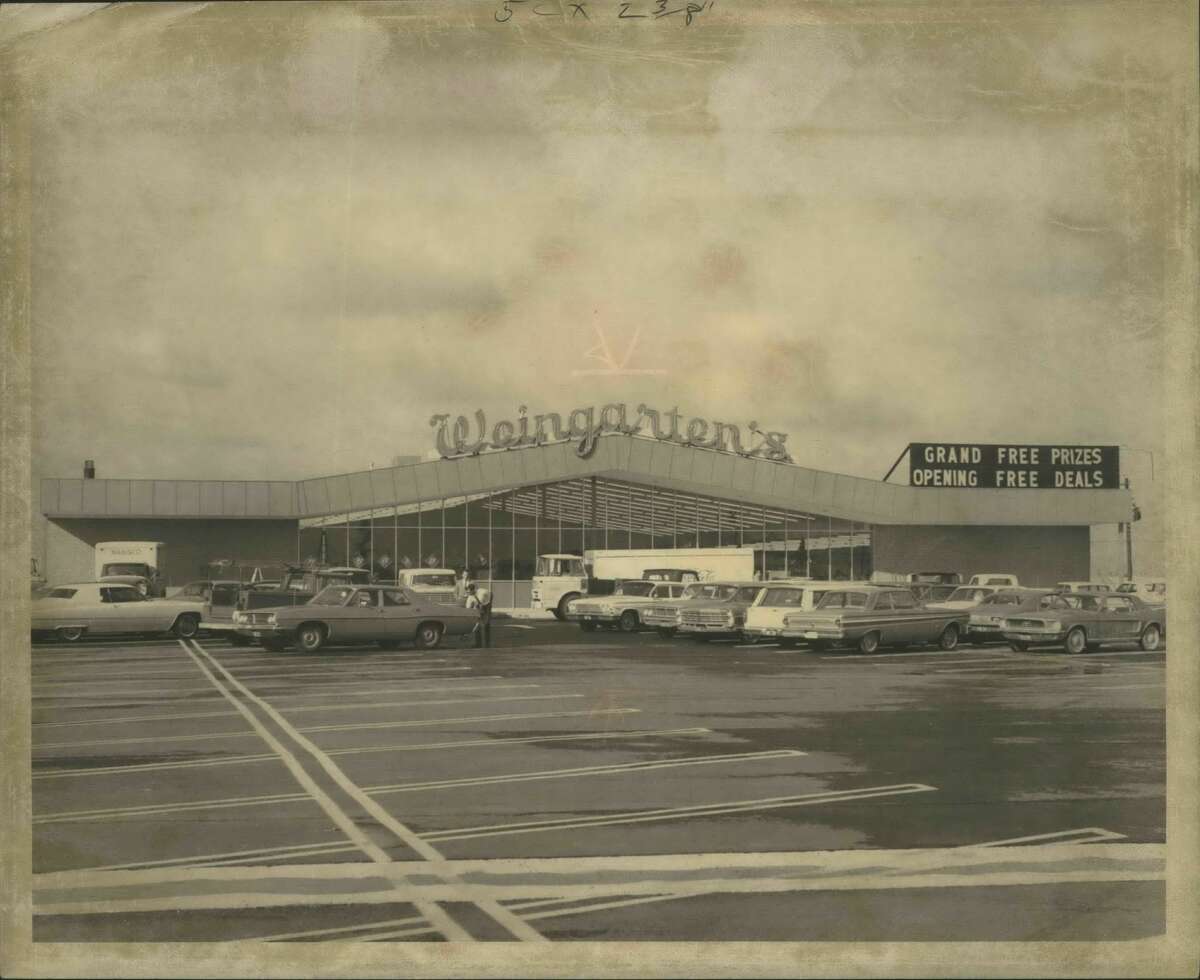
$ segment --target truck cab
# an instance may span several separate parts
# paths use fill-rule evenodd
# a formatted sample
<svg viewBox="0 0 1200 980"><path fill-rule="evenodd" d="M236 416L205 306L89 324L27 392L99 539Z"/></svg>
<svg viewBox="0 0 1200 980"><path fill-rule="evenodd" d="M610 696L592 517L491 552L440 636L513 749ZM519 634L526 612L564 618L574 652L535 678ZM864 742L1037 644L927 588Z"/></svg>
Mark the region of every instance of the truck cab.
<svg viewBox="0 0 1200 980"><path fill-rule="evenodd" d="M564 620L570 603L588 593L589 579L582 556L569 554L547 554L538 557L535 574L531 586L531 608L552 611L557 619Z"/></svg>

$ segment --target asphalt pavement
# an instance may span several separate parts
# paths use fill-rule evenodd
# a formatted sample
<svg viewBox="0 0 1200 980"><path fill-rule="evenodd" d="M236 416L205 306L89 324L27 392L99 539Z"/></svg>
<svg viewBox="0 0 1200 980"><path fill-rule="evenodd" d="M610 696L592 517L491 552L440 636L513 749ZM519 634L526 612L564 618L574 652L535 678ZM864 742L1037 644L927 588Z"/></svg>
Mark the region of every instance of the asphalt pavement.
<svg viewBox="0 0 1200 980"><path fill-rule="evenodd" d="M216 637L36 643L33 650L35 939L42 941L323 940L397 941L684 940L957 940L1141 938L1163 931L1165 796L1164 651L1111 648L1074 657L1049 649L1017 653L999 646L861 654L606 632L584 634L571 624L515 620L496 623L489 651L450 643L435 651L332 648L313 655L232 647Z"/></svg>

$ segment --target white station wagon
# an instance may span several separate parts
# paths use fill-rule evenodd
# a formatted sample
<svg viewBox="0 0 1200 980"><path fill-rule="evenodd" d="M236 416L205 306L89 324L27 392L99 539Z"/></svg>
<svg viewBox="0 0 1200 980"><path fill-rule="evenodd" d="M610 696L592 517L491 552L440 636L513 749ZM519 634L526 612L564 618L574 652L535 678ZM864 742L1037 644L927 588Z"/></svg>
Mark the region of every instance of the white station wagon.
<svg viewBox="0 0 1200 980"><path fill-rule="evenodd" d="M73 642L87 636L117 634L168 633L185 638L196 636L201 619L200 609L194 601L148 598L135 586L109 583L81 583L52 587L43 597L31 602L31 633L53 633L63 640Z"/></svg>
<svg viewBox="0 0 1200 980"><path fill-rule="evenodd" d="M802 636L802 631L790 628L787 619L789 614L811 611L827 592L868 583L812 580L803 582L782 582L771 584L764 588L747 612L742 632L747 640L780 638L784 645L796 645Z"/></svg>

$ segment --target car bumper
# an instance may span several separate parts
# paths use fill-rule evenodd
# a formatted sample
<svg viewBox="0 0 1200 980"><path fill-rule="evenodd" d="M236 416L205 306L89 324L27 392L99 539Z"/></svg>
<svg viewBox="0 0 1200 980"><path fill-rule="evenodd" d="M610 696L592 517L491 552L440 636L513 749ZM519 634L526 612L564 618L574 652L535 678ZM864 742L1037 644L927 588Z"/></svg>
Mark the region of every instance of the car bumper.
<svg viewBox="0 0 1200 980"><path fill-rule="evenodd" d="M999 625L969 624L966 627L966 634L972 638L983 639L989 638L1000 639L1002 635L1002 629Z"/></svg>
<svg viewBox="0 0 1200 980"><path fill-rule="evenodd" d="M1049 643L1060 642L1064 640L1068 632L1067 630L1055 631L1030 629L1012 630L1005 629L1000 632L1005 640L1030 643Z"/></svg>
<svg viewBox="0 0 1200 980"><path fill-rule="evenodd" d="M741 636L743 632L741 626L726 624L680 624L676 627L679 633L725 636Z"/></svg>
<svg viewBox="0 0 1200 980"><path fill-rule="evenodd" d="M606 624L613 624L619 622L619 614L588 612L579 613L571 611L567 613L566 619L572 622Z"/></svg>

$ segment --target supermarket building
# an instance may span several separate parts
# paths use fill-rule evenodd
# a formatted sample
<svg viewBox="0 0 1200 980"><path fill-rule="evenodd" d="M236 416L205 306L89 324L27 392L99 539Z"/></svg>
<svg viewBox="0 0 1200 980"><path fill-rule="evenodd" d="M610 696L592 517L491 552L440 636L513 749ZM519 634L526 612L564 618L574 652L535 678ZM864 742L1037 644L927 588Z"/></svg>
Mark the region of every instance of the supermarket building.
<svg viewBox="0 0 1200 980"><path fill-rule="evenodd" d="M449 567L492 580L498 605L526 606L535 559L540 554L627 548L751 547L760 572L858 580L879 571L1010 572L1030 586L1090 578L1090 529L1128 521L1133 507L1129 491L1117 488L972 485L957 477L943 481L962 485L907 485L815 470L782 460L628 432L599 433L586 449L570 439L461 453L442 445L443 459L288 482L155 479L43 479L39 507L45 518L45 541L34 543L49 582L93 579L93 548L101 540L154 540L168 544L167 584L221 576L212 562L320 561L370 565L382 574L408 564Z"/></svg>

